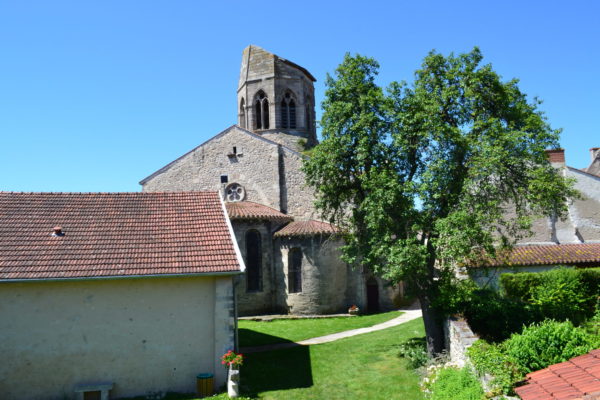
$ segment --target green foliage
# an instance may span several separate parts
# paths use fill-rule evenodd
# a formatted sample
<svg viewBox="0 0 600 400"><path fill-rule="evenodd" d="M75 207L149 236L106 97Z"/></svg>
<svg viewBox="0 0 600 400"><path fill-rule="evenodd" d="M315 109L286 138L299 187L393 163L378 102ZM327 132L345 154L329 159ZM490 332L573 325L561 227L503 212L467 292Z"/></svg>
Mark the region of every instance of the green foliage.
<svg viewBox="0 0 600 400"><path fill-rule="evenodd" d="M495 291L488 289L481 289L474 292L470 302L464 308L463 313L472 329L483 338L494 342L498 342L507 339L511 334L522 331L523 325L529 324L540 319L536 309L526 303L503 297Z"/></svg>
<svg viewBox="0 0 600 400"><path fill-rule="evenodd" d="M531 288L531 303L539 307L542 314L547 318L559 320L570 320L577 324L581 323L585 319L590 301L589 295L585 291L578 271L572 269L562 268L543 273L540 284L541 285Z"/></svg>
<svg viewBox="0 0 600 400"><path fill-rule="evenodd" d="M580 324L593 314L596 300L600 294L600 269L585 269L560 268L540 273L524 273L502 274L500 278L503 291L509 298L528 303L535 308L537 314L547 318L558 320L570 320L576 324Z"/></svg>
<svg viewBox="0 0 600 400"><path fill-rule="evenodd" d="M475 375L467 368L460 369L449 367L439 371L429 389L432 393L427 397L432 400L478 400L485 399L483 388Z"/></svg>
<svg viewBox="0 0 600 400"><path fill-rule="evenodd" d="M416 369L422 367L427 364L429 358L427 352L425 338L412 338L402 342L399 346L399 356L408 360L408 364L412 369Z"/></svg>
<svg viewBox="0 0 600 400"><path fill-rule="evenodd" d="M549 320L539 324L534 324L525 328L521 334L515 334L502 344L503 351L517 366L522 372L527 373L545 368L550 365L566 361L571 358L588 352L600 345L600 338L589 335L584 329L576 327L569 321L561 322Z"/></svg>
<svg viewBox="0 0 600 400"><path fill-rule="evenodd" d="M528 301L531 299L531 295L530 291L532 287L539 286L541 279L541 273L525 272L521 272L519 273L504 273L500 275L500 284L503 292L507 297L523 301Z"/></svg>
<svg viewBox="0 0 600 400"><path fill-rule="evenodd" d="M374 82L380 65L372 58L347 54L333 76L327 76L322 122L322 142L314 148L311 158L304 165L307 183L315 189L317 200L316 205L325 219L346 229L343 257L349 263L362 262L390 281L405 280L415 289L424 309L433 318L426 318L428 341L438 352L442 346L441 327L432 323L437 311L432 304L446 285L453 286L450 269L460 262L475 262L485 253L494 255L497 246L504 247L527 233L532 217L539 215L566 215L566 199L576 195L571 183L557 173L548 162L545 149L558 147L559 131L551 129L538 107L539 101L530 102L518 87L516 80L503 81L490 65L482 64L483 56L476 47L470 53L445 56L432 52L425 58L412 84L394 82L385 91ZM516 217L508 217L504 210L507 203L513 204Z"/></svg>
<svg viewBox="0 0 600 400"><path fill-rule="evenodd" d="M497 344L491 344L483 340L479 340L467 349L467 353L476 371L480 375L489 374L493 376L493 380L489 383L493 388L505 394L510 394L515 383L523 379L524 375L515 362L507 355L502 350L501 346Z"/></svg>

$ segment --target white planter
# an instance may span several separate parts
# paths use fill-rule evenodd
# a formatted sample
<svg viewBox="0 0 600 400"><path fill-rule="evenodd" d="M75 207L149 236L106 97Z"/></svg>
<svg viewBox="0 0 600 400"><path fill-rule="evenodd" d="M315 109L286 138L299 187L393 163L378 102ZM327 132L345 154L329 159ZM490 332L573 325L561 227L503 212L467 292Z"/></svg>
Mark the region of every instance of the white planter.
<svg viewBox="0 0 600 400"><path fill-rule="evenodd" d="M228 374L227 388L228 392L228 396L231 398L235 398L239 397L239 390L240 370L235 367L229 367Z"/></svg>

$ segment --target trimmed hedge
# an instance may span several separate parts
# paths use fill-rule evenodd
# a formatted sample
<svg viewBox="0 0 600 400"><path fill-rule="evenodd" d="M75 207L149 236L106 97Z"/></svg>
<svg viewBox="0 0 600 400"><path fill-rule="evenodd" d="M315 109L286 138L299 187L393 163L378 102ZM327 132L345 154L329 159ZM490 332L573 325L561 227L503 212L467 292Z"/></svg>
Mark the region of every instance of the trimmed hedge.
<svg viewBox="0 0 600 400"><path fill-rule="evenodd" d="M593 315L595 305L600 294L600 268L586 269L559 268L539 273L505 273L500 276L501 286L506 297L515 301L529 304L537 308L538 315L558 320L570 320L578 325Z"/></svg>

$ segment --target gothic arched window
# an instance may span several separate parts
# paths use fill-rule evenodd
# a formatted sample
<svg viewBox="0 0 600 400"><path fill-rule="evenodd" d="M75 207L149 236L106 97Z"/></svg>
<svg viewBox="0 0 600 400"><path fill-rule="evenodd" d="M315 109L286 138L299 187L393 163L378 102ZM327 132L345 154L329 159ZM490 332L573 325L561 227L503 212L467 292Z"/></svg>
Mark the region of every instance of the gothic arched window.
<svg viewBox="0 0 600 400"><path fill-rule="evenodd" d="M294 248L289 251L288 258L288 293L297 293L302 292L302 259L303 257L301 249L297 248Z"/></svg>
<svg viewBox="0 0 600 400"><path fill-rule="evenodd" d="M285 93L284 97L281 102L281 124L282 128L296 129L296 111L295 102L290 92L289 91Z"/></svg>
<svg viewBox="0 0 600 400"><path fill-rule="evenodd" d="M248 230L245 237L246 247L246 259L245 261L246 265L247 291L262 291L262 245L260 233L256 230Z"/></svg>
<svg viewBox="0 0 600 400"><path fill-rule="evenodd" d="M262 90L258 92L254 106L255 110L255 129L269 129L269 105L268 100L264 92Z"/></svg>
<svg viewBox="0 0 600 400"><path fill-rule="evenodd" d="M246 128L246 117L245 106L245 102L244 98L242 98L240 104L239 123L239 124L242 128Z"/></svg>

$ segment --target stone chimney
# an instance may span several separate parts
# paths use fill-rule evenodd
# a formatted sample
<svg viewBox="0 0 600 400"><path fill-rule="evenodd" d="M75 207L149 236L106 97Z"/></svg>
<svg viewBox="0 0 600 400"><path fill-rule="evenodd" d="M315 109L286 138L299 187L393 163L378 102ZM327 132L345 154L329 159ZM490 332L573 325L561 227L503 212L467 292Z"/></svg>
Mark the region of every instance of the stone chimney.
<svg viewBox="0 0 600 400"><path fill-rule="evenodd" d="M589 173L597 175L600 175L600 147L590 148L591 162L586 171Z"/></svg>
<svg viewBox="0 0 600 400"><path fill-rule="evenodd" d="M546 153L551 164L556 167L560 167L565 166L565 158L564 149L560 148L562 149L558 149L546 150Z"/></svg>

